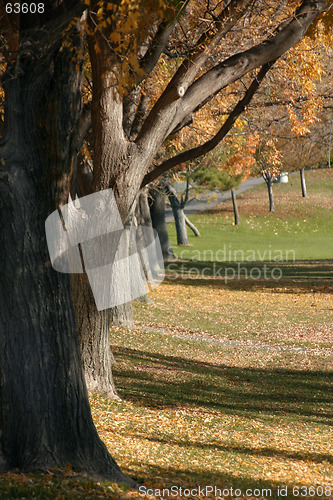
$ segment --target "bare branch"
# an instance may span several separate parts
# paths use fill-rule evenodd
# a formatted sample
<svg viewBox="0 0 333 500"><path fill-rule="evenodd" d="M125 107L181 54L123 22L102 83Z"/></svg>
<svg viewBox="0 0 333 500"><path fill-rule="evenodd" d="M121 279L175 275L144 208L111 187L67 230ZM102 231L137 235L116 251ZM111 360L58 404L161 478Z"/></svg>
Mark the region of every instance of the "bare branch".
<svg viewBox="0 0 333 500"><path fill-rule="evenodd" d="M163 21L160 25L151 43L149 48L144 56L141 61L141 66L143 70L145 75L149 75L157 63L160 56L164 50L168 42L169 38L173 31L177 23L177 19L170 21Z"/></svg>

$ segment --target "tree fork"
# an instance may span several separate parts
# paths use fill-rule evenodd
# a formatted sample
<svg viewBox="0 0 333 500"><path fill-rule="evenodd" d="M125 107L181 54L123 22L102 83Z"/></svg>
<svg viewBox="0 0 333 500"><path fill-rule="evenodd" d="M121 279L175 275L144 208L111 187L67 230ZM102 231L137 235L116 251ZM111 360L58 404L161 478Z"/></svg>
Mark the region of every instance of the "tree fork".
<svg viewBox="0 0 333 500"><path fill-rule="evenodd" d="M262 67L256 77L252 82L250 86L247 90L244 96L237 104L221 128L213 138L202 145L191 149L177 155L165 161L156 167L150 172L146 174L142 182L141 187L143 187L154 180L158 177L172 168L184 162L189 161L204 155L216 147L224 138L231 129L238 117L242 114L246 107L250 102L265 76L273 64L273 62Z"/></svg>

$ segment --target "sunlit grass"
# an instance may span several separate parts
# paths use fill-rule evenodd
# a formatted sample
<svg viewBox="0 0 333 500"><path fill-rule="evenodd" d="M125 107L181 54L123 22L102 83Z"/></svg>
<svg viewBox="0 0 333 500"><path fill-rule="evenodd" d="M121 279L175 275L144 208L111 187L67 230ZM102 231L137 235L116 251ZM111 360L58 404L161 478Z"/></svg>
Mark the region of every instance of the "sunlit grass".
<svg viewBox="0 0 333 500"><path fill-rule="evenodd" d="M174 251L179 258L186 259L237 261L249 259L254 260L274 260L282 255L282 260L332 259L333 237L333 218L328 215L333 207L333 169L306 172L308 191L308 198L302 198L299 178L299 174L293 174L288 184L274 184L274 191L276 208L274 213L269 213L266 185L260 185L238 196L238 204L241 222L240 226L235 226L231 201L224 202L218 207L203 213L189 216L200 231L201 237L197 238L188 230L189 240L191 247L177 247L174 223L168 223L170 238Z"/></svg>
<svg viewBox="0 0 333 500"><path fill-rule="evenodd" d="M152 326L166 329L174 334L180 331L194 336L203 335L214 340L225 342L231 340L237 340L244 343L253 341L296 346L311 349L330 347L333 339L333 307L330 283L323 271L324 279L317 278L313 280L301 278L294 279L284 278L276 282L268 281L258 281L239 279L225 283L224 280L214 279L210 280L190 278L166 281L152 293L153 304L135 304L136 319L146 326ZM308 266L308 273L312 276L311 266Z"/></svg>

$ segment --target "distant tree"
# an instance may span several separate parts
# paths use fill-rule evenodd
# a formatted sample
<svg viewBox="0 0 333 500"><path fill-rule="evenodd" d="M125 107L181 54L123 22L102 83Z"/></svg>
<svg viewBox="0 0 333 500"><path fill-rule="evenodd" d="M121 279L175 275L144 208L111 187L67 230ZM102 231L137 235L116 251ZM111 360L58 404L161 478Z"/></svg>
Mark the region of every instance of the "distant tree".
<svg viewBox="0 0 333 500"><path fill-rule="evenodd" d="M281 172L280 167L281 163L280 154L276 147L274 142L271 138L266 141L264 140L257 146L255 156L258 170L261 174L265 181L267 186L269 199L269 212L275 212L273 190L273 182L279 178Z"/></svg>
<svg viewBox="0 0 333 500"><path fill-rule="evenodd" d="M164 188L169 200L172 210L174 218L178 245L185 246L189 245L186 227L186 224L192 230L195 236L199 237L200 233L199 231L186 215L184 211L186 206L193 198L189 198L190 194L191 180L194 171L190 168L189 170L181 172L185 175L184 189L179 194L173 185L170 178L166 178L164 182ZM175 177L178 179L181 177Z"/></svg>
<svg viewBox="0 0 333 500"><path fill-rule="evenodd" d="M245 181L253 171L255 166L255 159L254 155L256 150L257 138L252 134L241 132L244 127L239 128L236 123L234 133L227 138L226 143L216 148L211 153L207 154L200 164L200 168L194 172L193 179L197 186L201 186L211 190L228 191L230 190L233 203L235 225L239 225L240 221L239 216L236 197L235 188Z"/></svg>
<svg viewBox="0 0 333 500"><path fill-rule="evenodd" d="M165 261L172 260L176 258L172 249L171 243L170 243L165 214L166 199L164 178L162 178L159 183L153 185L149 190L149 195L148 199L150 210L152 224L153 228L157 231L159 238L161 246L163 258Z"/></svg>

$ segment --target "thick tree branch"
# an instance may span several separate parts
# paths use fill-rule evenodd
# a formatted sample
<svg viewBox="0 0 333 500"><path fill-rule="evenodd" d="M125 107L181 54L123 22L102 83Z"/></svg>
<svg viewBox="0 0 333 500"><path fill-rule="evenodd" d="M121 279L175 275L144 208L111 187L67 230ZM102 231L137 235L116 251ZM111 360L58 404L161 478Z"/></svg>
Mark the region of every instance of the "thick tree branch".
<svg viewBox="0 0 333 500"><path fill-rule="evenodd" d="M173 80L178 82L178 85L182 85L185 89L193 82L199 71L205 63L211 53L206 49L216 47L244 14L252 0L231 0L219 16L215 17L215 30L212 35L210 30L205 31L196 43L188 58L183 62L174 76Z"/></svg>
<svg viewBox="0 0 333 500"><path fill-rule="evenodd" d="M249 104L263 79L273 63L266 63L260 70L256 78L255 78L246 92L244 97L239 101L219 131L213 138L202 145L181 153L180 154L165 161L155 168L144 177L141 187L143 187L154 180L161 175L172 168L184 162L192 160L207 153L216 147L220 143L230 130L237 119Z"/></svg>
<svg viewBox="0 0 333 500"><path fill-rule="evenodd" d="M189 0L184 1L186 2L181 3L181 7L172 20L163 20L158 27L151 41L147 50L141 59L140 64L141 69L143 70L141 75L136 76L134 88L130 92L128 96L124 100L124 131L128 137L132 137L134 130L137 129L139 121L135 118L137 117L143 119L140 112L138 116L139 104L142 100L142 98L140 86L144 79L149 75L156 65L161 55L165 49L169 39L175 27L182 12L184 11ZM136 124L134 128L133 127L134 121ZM142 46L140 50L142 52Z"/></svg>
<svg viewBox="0 0 333 500"><path fill-rule="evenodd" d="M290 48L298 43L303 37L308 28L317 15L325 9L326 5L326 0L305 0L296 13L294 18L287 24L284 22L278 27L274 35L273 35L263 42L242 53L236 54L208 71L192 84L184 96L181 103L181 110L177 119L179 121L186 115L201 107L208 100L223 88L240 78L250 71L269 62L278 58Z"/></svg>
<svg viewBox="0 0 333 500"><path fill-rule="evenodd" d="M189 86L194 80L202 66L204 65L210 54L210 49L217 45L243 15L251 0L231 0L227 7L225 8L215 22L215 27L218 32L211 36L209 32L205 32L199 39L189 57L186 58L181 65L147 118L140 132L137 140L142 143L149 134L151 130L153 130L163 111L169 104L184 96L185 93ZM175 123L172 129L176 128L179 123Z"/></svg>
<svg viewBox="0 0 333 500"><path fill-rule="evenodd" d="M236 54L208 71L194 82L188 89L182 80L173 79L147 118L139 134L136 142L140 148L148 147L157 149L170 132L186 117L201 107L221 90L254 69L275 60L301 40L310 25L317 15L325 9L327 0L304 0L302 4L289 23L284 22L280 24L275 33L265 41L241 53Z"/></svg>
<svg viewBox="0 0 333 500"><path fill-rule="evenodd" d="M142 59L140 65L144 72L144 76L149 75L155 66L160 56L164 50L168 42L169 38L173 31L178 20L176 19L170 21L163 21L160 25L146 53Z"/></svg>
<svg viewBox="0 0 333 500"><path fill-rule="evenodd" d="M125 133L129 138L131 135L131 129L135 119L141 97L141 83L151 72L157 63L160 56L163 51L174 28L177 22L177 18L171 21L167 21L163 20L160 24L152 40L148 49L142 58L140 64L142 71L142 75L136 75L134 86L129 93L123 100L123 111L124 119L123 124Z"/></svg>

